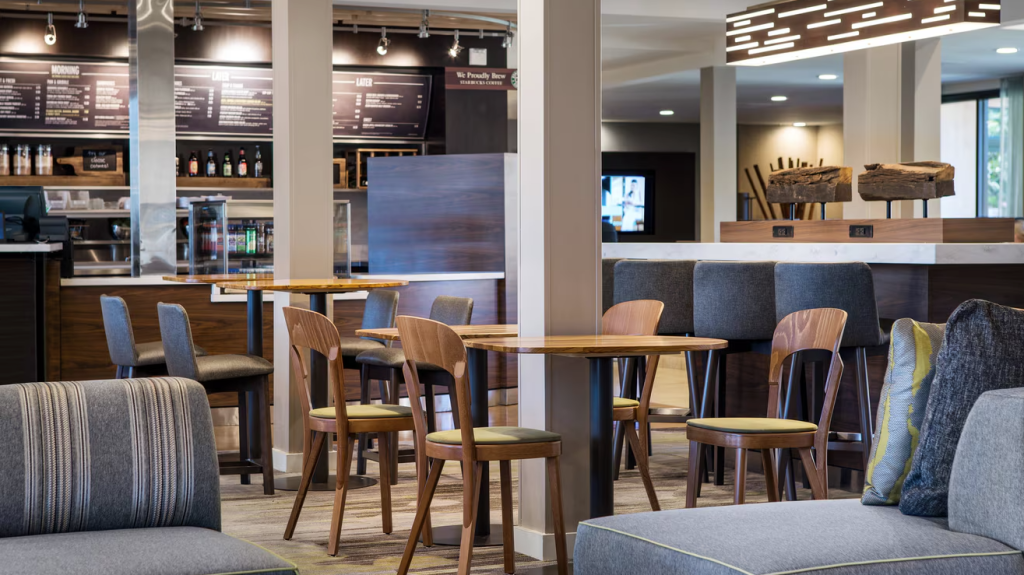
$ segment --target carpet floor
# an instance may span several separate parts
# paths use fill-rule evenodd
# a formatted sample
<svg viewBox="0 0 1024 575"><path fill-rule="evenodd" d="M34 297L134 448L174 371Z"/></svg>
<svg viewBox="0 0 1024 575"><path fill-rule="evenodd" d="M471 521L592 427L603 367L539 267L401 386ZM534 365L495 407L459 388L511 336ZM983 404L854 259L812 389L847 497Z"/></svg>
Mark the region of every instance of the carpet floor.
<svg viewBox="0 0 1024 575"><path fill-rule="evenodd" d="M253 485L239 485L237 477L222 477L223 532L261 546L297 564L304 575L331 574L382 574L395 572L404 549L415 512L415 473L413 464L399 465L399 483L392 487L394 533L386 535L381 532L380 490L377 486L351 491L347 498L339 556L327 556L326 549L334 492L309 492L292 541L284 541L282 536L295 496L295 492L279 491L273 496L263 496L258 476L253 476ZM663 510L684 508L688 445L681 429L653 433L652 478ZM448 464L445 469L432 504L433 526L461 524L462 510L461 473L458 464ZM639 472L623 470L615 486L615 513L620 514L646 512L650 510ZM438 546L427 548L419 545L410 572L421 574L449 574L457 571L458 548ZM482 574L502 574L502 547L475 549L472 572ZM698 506L731 505L733 497L733 472L727 469L726 486L704 485ZM767 502L762 474L749 473L747 480L747 503ZM492 523L500 523L500 496L498 486L498 465L494 463L491 469L491 502ZM517 553L517 571L546 564ZM854 493L834 489L829 492L832 498L857 497ZM376 463L368 462L368 474L376 479ZM810 491L799 489L799 499L810 499ZM513 466L513 482L518 474Z"/></svg>

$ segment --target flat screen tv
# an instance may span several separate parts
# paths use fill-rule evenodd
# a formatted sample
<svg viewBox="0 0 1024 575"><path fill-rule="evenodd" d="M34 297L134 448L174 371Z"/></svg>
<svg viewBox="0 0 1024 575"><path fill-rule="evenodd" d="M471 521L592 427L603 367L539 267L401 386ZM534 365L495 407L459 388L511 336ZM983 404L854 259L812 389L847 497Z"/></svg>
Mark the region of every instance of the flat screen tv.
<svg viewBox="0 0 1024 575"><path fill-rule="evenodd" d="M602 177L601 204L602 220L610 222L620 234L653 234L654 171L633 170L635 171L606 171Z"/></svg>

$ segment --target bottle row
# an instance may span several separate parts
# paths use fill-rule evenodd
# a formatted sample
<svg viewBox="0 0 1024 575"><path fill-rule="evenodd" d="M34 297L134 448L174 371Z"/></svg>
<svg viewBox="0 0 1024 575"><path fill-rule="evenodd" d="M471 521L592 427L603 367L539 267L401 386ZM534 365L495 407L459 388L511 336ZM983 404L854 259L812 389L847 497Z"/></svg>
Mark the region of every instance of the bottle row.
<svg viewBox="0 0 1024 575"><path fill-rule="evenodd" d="M25 144L19 144L13 147L13 156L12 149L6 142L0 145L0 176L24 176L37 175L44 176L53 175L53 159L51 146L41 144L36 146ZM37 152L33 155L33 147Z"/></svg>
<svg viewBox="0 0 1024 575"><path fill-rule="evenodd" d="M181 177L219 177L230 178L235 177L242 178L253 177L257 178L265 177L261 151L259 145L256 145L253 166L250 174L249 163L243 146L239 149L237 163L233 158L230 148L219 163L213 150L208 151L204 166L201 169L199 156L201 152L195 151L191 152L187 162L182 162L181 156L176 156L176 176Z"/></svg>
<svg viewBox="0 0 1024 575"><path fill-rule="evenodd" d="M274 254L274 230L272 221L244 220L237 224L228 224L226 234L218 222L209 221L200 223L198 232L200 248L203 253L210 254L210 259L216 260L225 247L228 255L261 255Z"/></svg>

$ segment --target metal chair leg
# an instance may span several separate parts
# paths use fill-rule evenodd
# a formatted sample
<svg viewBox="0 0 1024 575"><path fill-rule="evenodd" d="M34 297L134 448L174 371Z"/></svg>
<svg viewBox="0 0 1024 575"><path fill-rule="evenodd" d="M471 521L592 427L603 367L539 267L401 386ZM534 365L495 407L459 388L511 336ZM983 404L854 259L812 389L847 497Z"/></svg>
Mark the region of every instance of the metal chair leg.
<svg viewBox="0 0 1024 575"><path fill-rule="evenodd" d="M358 442L356 475L366 475L366 465L365 450L369 448L369 434L365 433L358 434ZM360 370L360 405L366 405L370 403L369 390L369 366L363 363Z"/></svg>

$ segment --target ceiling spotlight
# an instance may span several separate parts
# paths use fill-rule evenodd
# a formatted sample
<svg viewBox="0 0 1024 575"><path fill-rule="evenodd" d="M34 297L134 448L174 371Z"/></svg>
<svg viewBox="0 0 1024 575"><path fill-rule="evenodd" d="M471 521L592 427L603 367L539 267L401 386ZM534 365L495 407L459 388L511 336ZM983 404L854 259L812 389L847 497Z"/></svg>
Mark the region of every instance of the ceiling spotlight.
<svg viewBox="0 0 1024 575"><path fill-rule="evenodd" d="M792 125L795 127L805 127L808 125L804 122L797 122Z"/></svg>
<svg viewBox="0 0 1024 575"><path fill-rule="evenodd" d="M48 13L47 19L47 23L43 37L46 44L51 46L55 44L57 39L56 31L53 22L53 13Z"/></svg>
<svg viewBox="0 0 1024 575"><path fill-rule="evenodd" d="M788 96L772 96L770 101L777 102L783 102L788 100Z"/></svg>
<svg viewBox="0 0 1024 575"><path fill-rule="evenodd" d="M382 56L387 54L388 50L391 40L386 37L386 27L381 27L381 38L378 45L377 49L377 53Z"/></svg>
<svg viewBox="0 0 1024 575"><path fill-rule="evenodd" d="M423 13L423 17L420 25L418 35L417 33L418 38L425 39L430 37L429 28L429 11L424 9Z"/></svg>
<svg viewBox="0 0 1024 575"><path fill-rule="evenodd" d="M459 31L455 29L454 36L454 42L448 53L452 58L456 58L463 49L459 42Z"/></svg>
<svg viewBox="0 0 1024 575"><path fill-rule="evenodd" d="M83 29L88 28L87 16L84 7L84 0L79 0L79 8L78 19L75 25L76 28Z"/></svg>
<svg viewBox="0 0 1024 575"><path fill-rule="evenodd" d="M192 28L193 31L200 32L204 30L204 27L202 21L202 17L201 6L199 0L196 0L195 11Z"/></svg>
<svg viewBox="0 0 1024 575"><path fill-rule="evenodd" d="M839 77L838 76L834 74L820 74L818 77L819 80L823 80L828 81L835 80Z"/></svg>
<svg viewBox="0 0 1024 575"><path fill-rule="evenodd" d="M507 29L502 42L502 48L507 49L511 47L514 39L515 35L511 28L511 22L509 22Z"/></svg>
<svg viewBox="0 0 1024 575"><path fill-rule="evenodd" d="M1006 47L1002 48L999 48L995 51L999 54L1015 54L1019 52L1018 48L1012 47Z"/></svg>
<svg viewBox="0 0 1024 575"><path fill-rule="evenodd" d="M674 115L674 111L672 110L661 110L659 115L666 116L672 116Z"/></svg>

